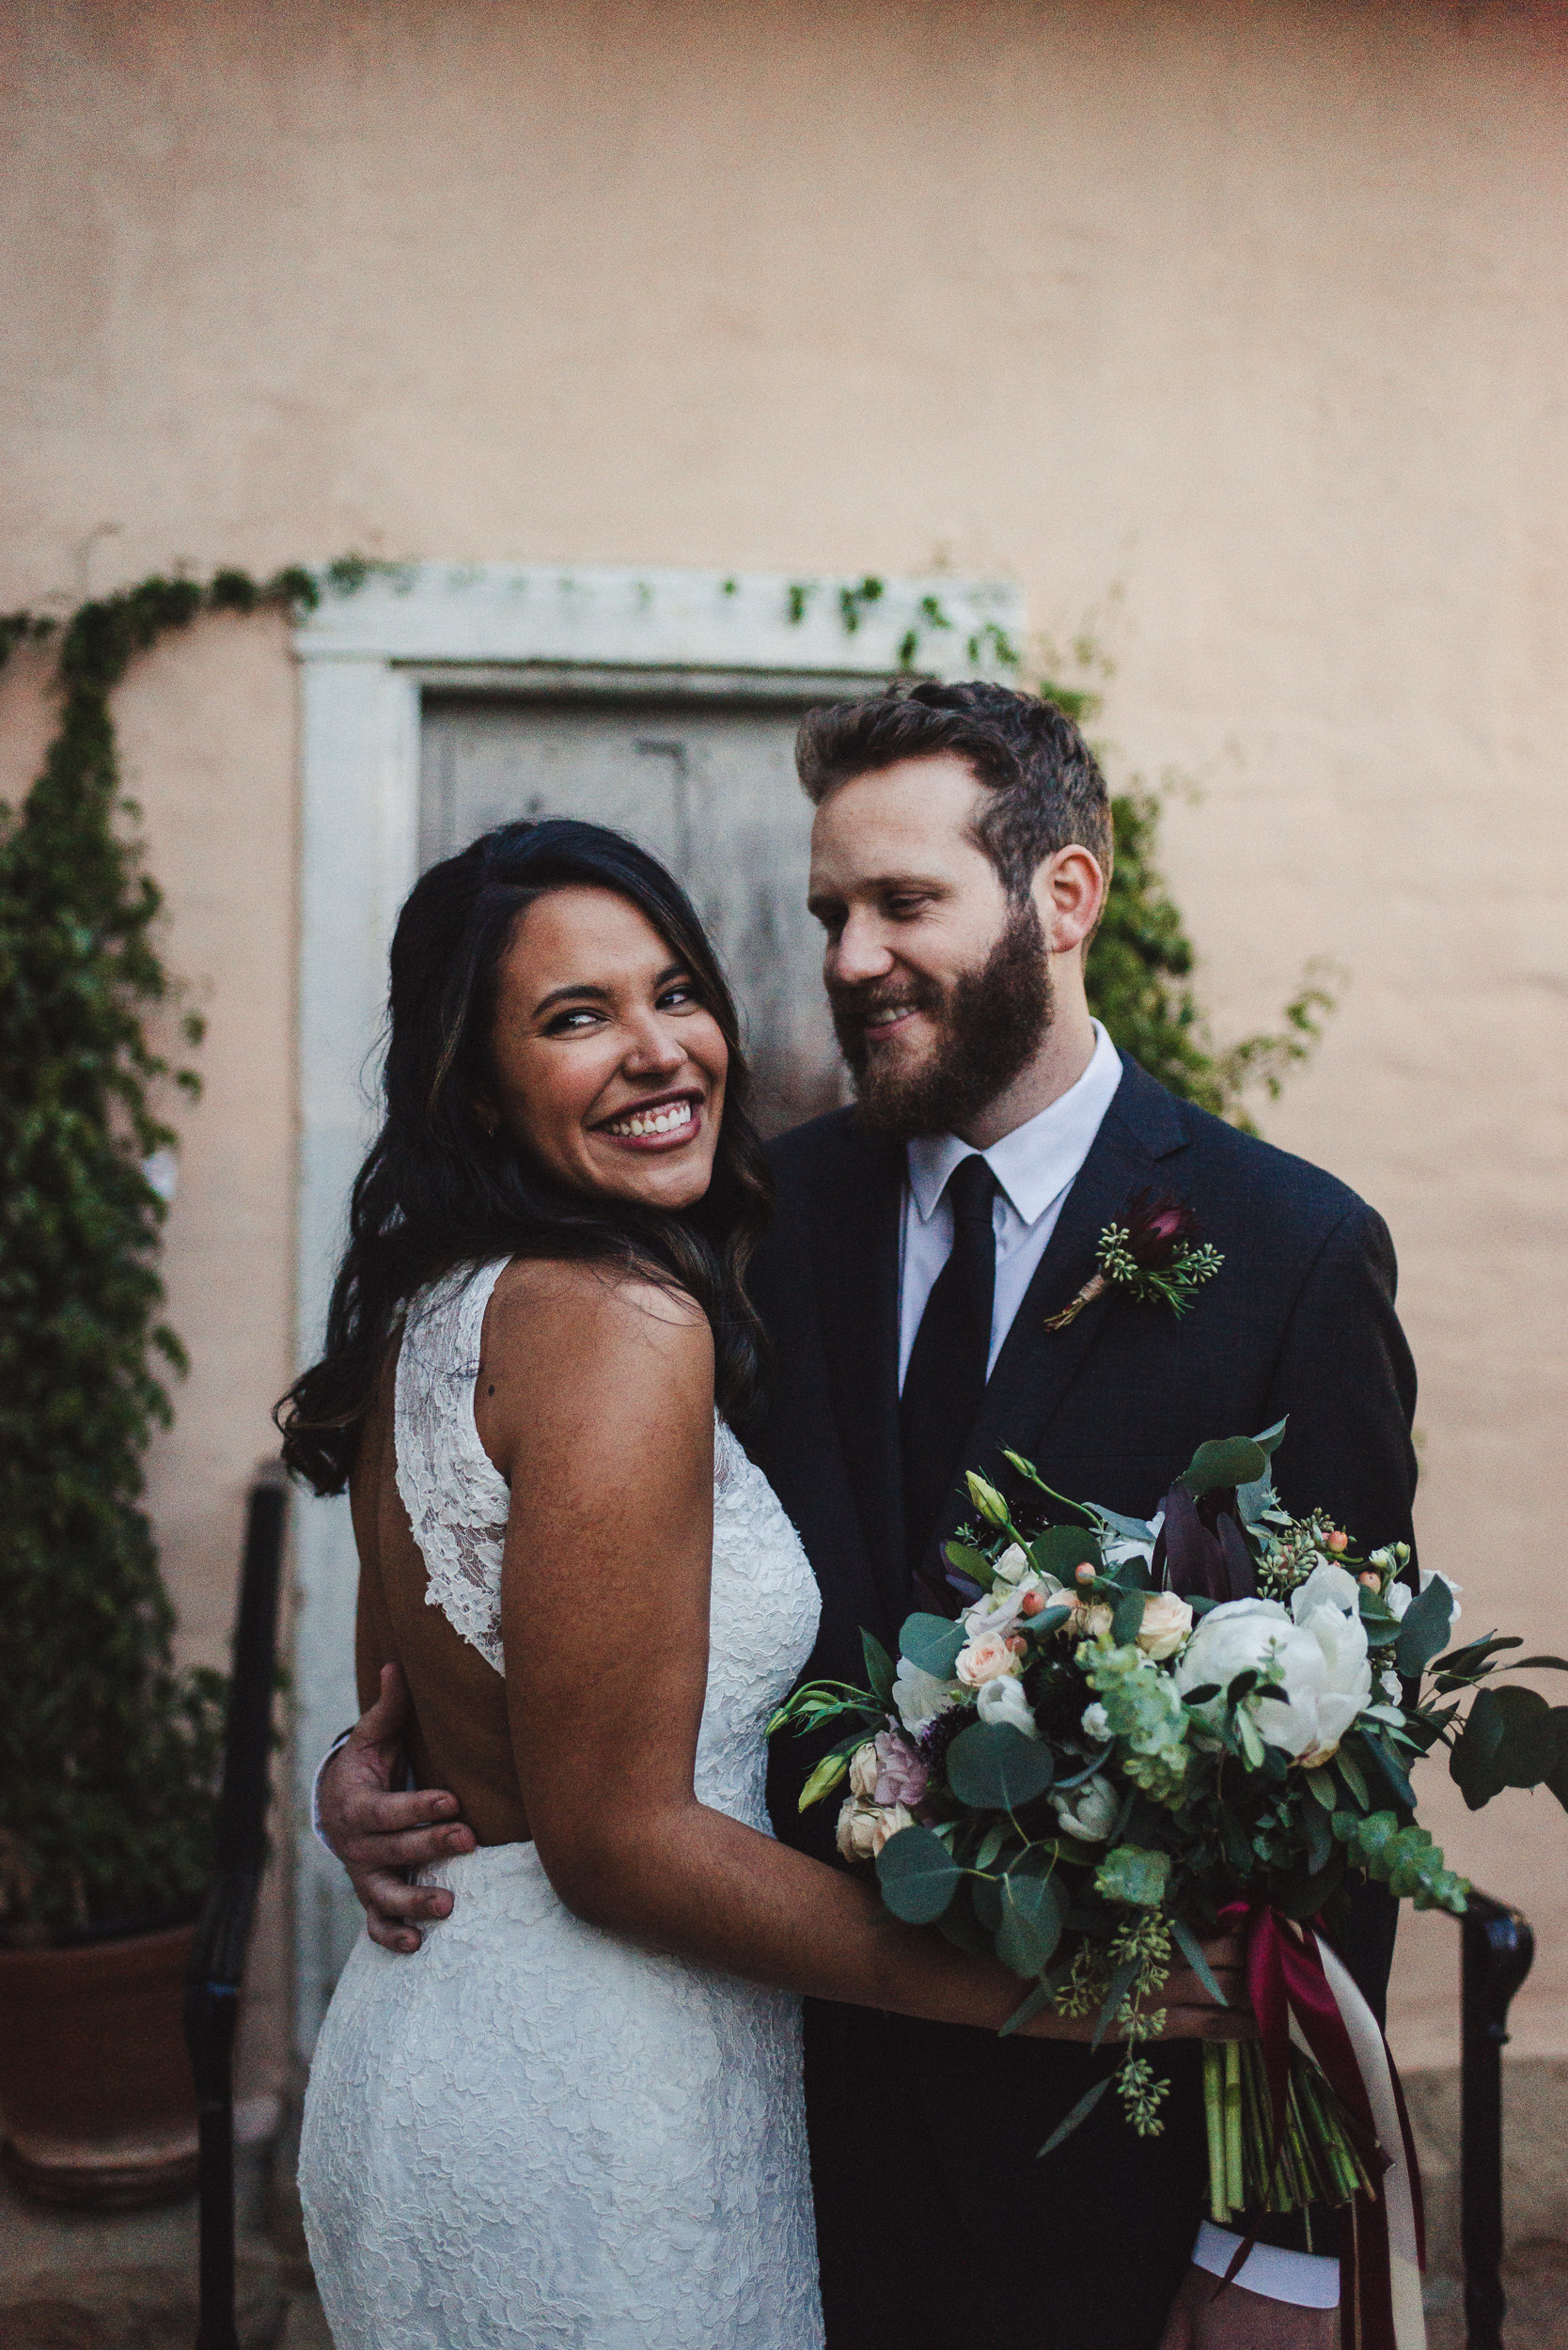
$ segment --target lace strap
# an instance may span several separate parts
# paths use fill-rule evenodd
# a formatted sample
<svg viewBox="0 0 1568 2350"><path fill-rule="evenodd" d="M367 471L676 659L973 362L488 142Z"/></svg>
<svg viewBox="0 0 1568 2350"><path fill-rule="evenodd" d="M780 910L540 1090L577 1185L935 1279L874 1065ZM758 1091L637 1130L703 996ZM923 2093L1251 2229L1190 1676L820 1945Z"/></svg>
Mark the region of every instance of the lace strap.
<svg viewBox="0 0 1568 2350"><path fill-rule="evenodd" d="M491 1663L500 1668L499 1599L501 1552L509 1501L507 1483L483 1449L474 1417L473 1395L481 1357L484 1315L497 1280L510 1260L500 1258L480 1268L461 1267L417 1295L409 1308L398 1365L394 1428L396 1481L427 1570L427 1597Z"/></svg>

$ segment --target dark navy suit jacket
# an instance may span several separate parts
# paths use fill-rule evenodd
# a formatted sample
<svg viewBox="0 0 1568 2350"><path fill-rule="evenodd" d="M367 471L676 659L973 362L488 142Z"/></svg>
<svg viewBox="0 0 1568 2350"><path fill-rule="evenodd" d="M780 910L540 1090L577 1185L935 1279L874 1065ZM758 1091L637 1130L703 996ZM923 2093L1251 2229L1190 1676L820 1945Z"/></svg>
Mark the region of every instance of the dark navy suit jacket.
<svg viewBox="0 0 1568 2350"><path fill-rule="evenodd" d="M1259 1432L1290 1417L1274 1465L1281 1496L1293 1508L1324 1507L1364 1545L1412 1538L1414 1366L1395 1313L1396 1260L1383 1219L1342 1183L1175 1098L1132 1062L1123 1077L996 1360L963 1462L995 1476L1006 1445L1032 1461L1057 1491L1148 1516L1203 1439ZM749 1280L773 1348L767 1414L751 1446L801 1534L823 1591L822 1631L808 1673L862 1682L862 1626L890 1648L912 1600L902 1515L897 1378L902 1149L844 1110L792 1132L771 1147L778 1210ZM1093 1272L1099 1233L1143 1189L1184 1198L1225 1262L1183 1317L1109 1292L1058 1333L1043 1326ZM834 2320L833 2217L821 2212L822 2178L859 2159L842 2138L842 2083L873 2026L839 2010L831 2081L818 2065L810 2107L831 2331L847 2343L851 2326ZM1082 2052L1011 2041L967 2052L965 2078L982 2062L998 2096L1028 2099L1027 2137L1054 2076L1065 2082ZM769 1794L780 1837L831 1858L836 1802L799 1816L795 1799L823 1743L776 1741ZM1380 2010L1392 1950L1392 1905L1381 1898L1359 1903L1346 1957ZM940 2051L972 2036L937 2027L907 2027L923 2040L945 2137L952 2132ZM1101 2299L1083 2313L1105 2344L1119 2337ZM927 1558L969 1511L958 1488ZM1061 2152L1091 2159L1089 2124ZM1135 2311L1125 2340L1155 2339ZM864 2310L854 2331L871 2340Z"/></svg>

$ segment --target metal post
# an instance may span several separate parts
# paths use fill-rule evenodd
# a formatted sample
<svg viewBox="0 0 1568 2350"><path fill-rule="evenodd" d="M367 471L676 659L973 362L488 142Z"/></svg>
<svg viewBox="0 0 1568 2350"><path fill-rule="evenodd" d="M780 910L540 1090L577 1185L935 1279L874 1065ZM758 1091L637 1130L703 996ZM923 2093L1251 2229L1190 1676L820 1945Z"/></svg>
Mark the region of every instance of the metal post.
<svg viewBox="0 0 1568 2350"><path fill-rule="evenodd" d="M241 2350L236 2321L236 2292L232 2070L240 1990L257 1891L264 1863L276 1622L286 1498L280 1474L260 1477L250 1493L226 1731L225 1769L212 1881L194 1946L184 1994L185 2032L196 2093L198 2119L199 2314L196 2350Z"/></svg>
<svg viewBox="0 0 1568 2350"><path fill-rule="evenodd" d="M1507 2306L1502 2283L1503 2223L1501 2050L1509 2038L1506 2022L1510 2003L1528 1975L1535 1950L1532 1930L1518 1910L1473 1890L1462 1924L1461 2217L1467 2350L1502 2350L1501 2327Z"/></svg>

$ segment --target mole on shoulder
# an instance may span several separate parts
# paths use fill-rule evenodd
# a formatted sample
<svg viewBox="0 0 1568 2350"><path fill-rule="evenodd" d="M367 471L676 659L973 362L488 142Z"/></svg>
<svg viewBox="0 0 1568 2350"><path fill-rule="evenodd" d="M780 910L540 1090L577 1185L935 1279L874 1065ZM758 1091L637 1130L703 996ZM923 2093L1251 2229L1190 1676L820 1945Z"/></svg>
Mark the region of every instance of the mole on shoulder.
<svg viewBox="0 0 1568 2350"><path fill-rule="evenodd" d="M494 1384L491 1383L487 1388L487 1396L494 1396L495 1390Z"/></svg>

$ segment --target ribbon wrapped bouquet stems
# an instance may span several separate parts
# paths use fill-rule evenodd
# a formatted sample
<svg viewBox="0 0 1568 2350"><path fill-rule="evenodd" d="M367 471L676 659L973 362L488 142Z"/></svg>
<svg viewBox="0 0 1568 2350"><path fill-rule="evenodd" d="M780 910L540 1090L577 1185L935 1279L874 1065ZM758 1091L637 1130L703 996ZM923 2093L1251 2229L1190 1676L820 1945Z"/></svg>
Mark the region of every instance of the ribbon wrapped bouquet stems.
<svg viewBox="0 0 1568 2350"><path fill-rule="evenodd" d="M1410 1768L1438 1746L1472 1810L1507 1786L1546 1785L1568 1806L1568 1711L1504 1675L1521 1668L1568 1671L1561 1658L1513 1655L1523 1641L1497 1633L1453 1647L1458 1589L1393 1543L1365 1554L1322 1512L1292 1516L1272 1481L1284 1422L1256 1436L1206 1442L1149 1521L1058 1496L1027 1460L1009 1452L1006 1489L972 1473L973 1523L945 1548L946 1579L902 1624L896 1659L865 1635L866 1685L814 1683L796 1691L772 1724L824 1745L804 1787L801 1809L839 1792L840 1854L874 1867L886 1907L1013 1970L1023 1994L1006 2032L1048 2006L1115 2039L1115 2063L1043 2139L1049 2154L1113 2088L1135 2132L1158 2132L1168 2084L1156 2068L1163 1985L1181 1960L1219 1998L1201 1946L1215 1933L1246 1931L1247 1992L1258 2037L1203 2044L1211 2214L1246 2229L1234 2274L1262 2214L1338 2207L1346 2337L1363 2350L1405 2350L1421 2342L1419 2183L1397 2076L1380 2029L1334 1947L1353 1890L1371 1878L1418 1905L1464 1912L1467 1890L1417 1819Z"/></svg>

